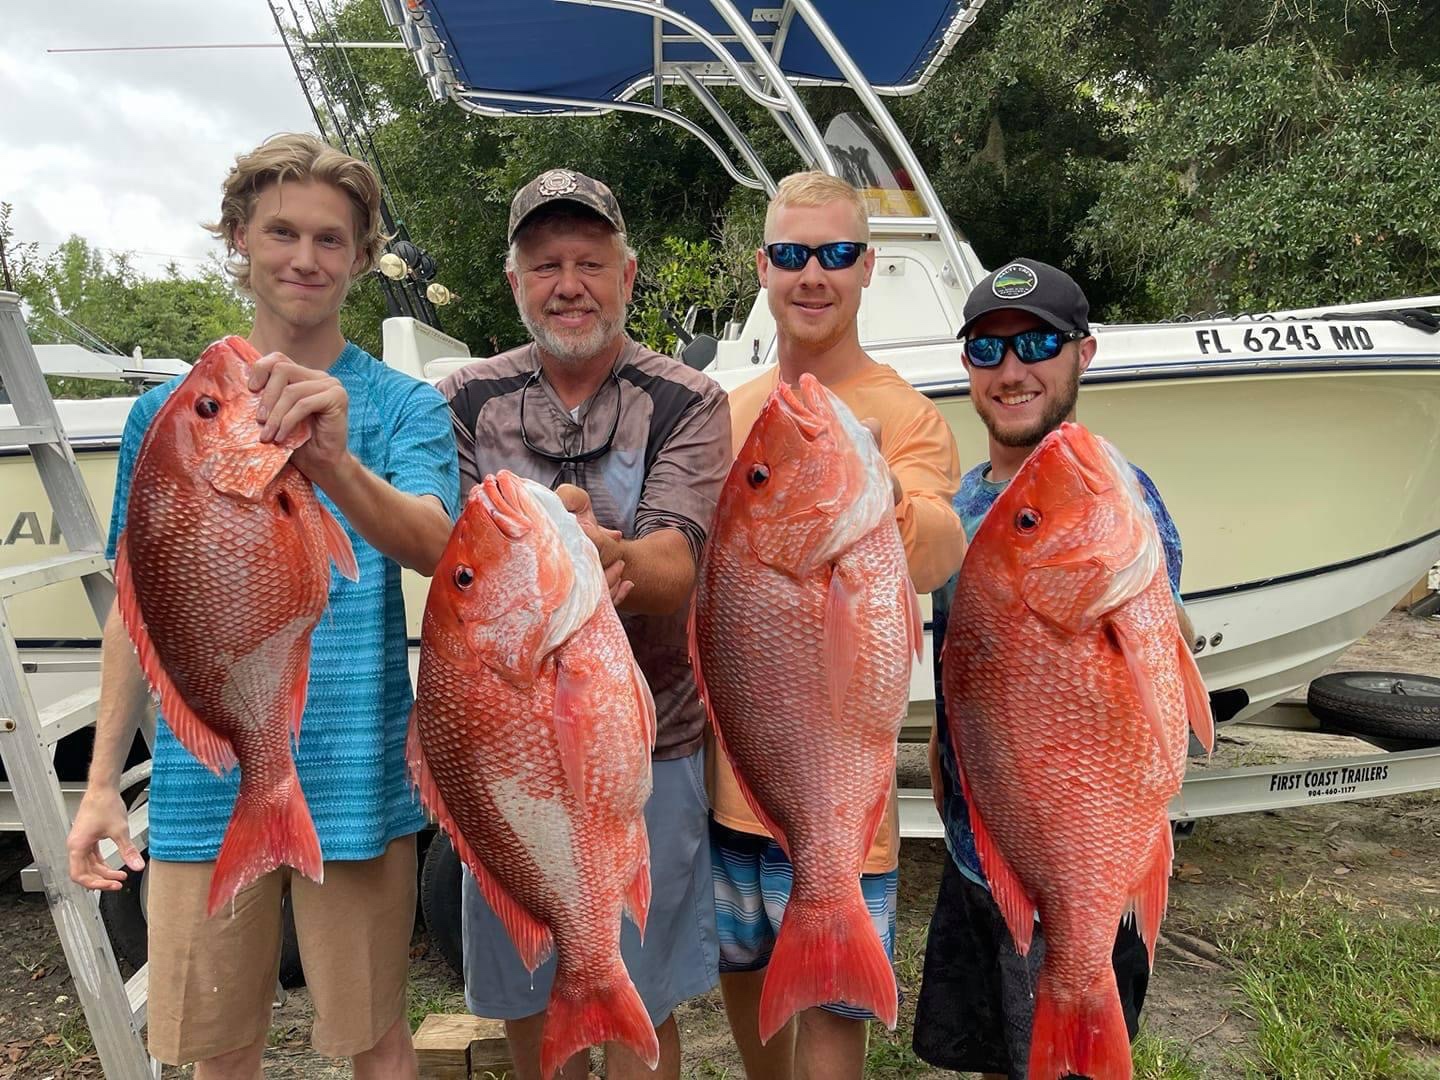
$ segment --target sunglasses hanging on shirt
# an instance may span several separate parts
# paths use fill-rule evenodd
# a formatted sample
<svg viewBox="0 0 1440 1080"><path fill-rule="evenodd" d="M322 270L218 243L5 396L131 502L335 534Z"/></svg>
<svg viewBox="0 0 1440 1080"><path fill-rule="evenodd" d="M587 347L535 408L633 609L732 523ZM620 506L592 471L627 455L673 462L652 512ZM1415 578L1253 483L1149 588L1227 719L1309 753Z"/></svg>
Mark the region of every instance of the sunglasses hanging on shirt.
<svg viewBox="0 0 1440 1080"><path fill-rule="evenodd" d="M530 440L526 423L526 399L531 388L539 384L541 373L538 368L531 375L522 389L520 398L519 419L521 436L525 448L534 454L551 462L568 465L581 464L596 460L610 451L618 430L622 391L618 377L612 369L608 380L614 384L616 402L614 418L604 443L593 449L575 454L556 454L541 448Z"/></svg>

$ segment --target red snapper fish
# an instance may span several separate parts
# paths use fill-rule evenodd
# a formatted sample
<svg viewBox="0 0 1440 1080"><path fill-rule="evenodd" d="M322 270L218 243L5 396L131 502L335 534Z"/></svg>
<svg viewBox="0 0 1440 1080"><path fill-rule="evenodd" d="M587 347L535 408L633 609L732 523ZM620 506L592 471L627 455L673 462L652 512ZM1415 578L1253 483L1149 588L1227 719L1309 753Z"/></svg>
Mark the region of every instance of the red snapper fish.
<svg viewBox="0 0 1440 1080"><path fill-rule="evenodd" d="M244 339L232 336L210 346L158 411L144 437L134 468L125 529L118 540L115 574L121 616L169 727L186 750L218 776L238 764L241 771L238 795L212 877L207 910L212 916L240 890L279 865L289 865L318 882L324 874L320 846L294 764L290 740L298 740L306 697L311 633L328 604L331 560L352 581L359 576L352 547L344 529L317 499L311 484L290 462L291 453L311 436L308 421L283 443L261 443L256 411L261 398L247 387L251 368L260 355Z"/></svg>
<svg viewBox="0 0 1440 1080"><path fill-rule="evenodd" d="M911 656L920 655L920 615L894 513L890 473L872 437L839 399L807 373L794 385L779 384L764 405L726 480L698 580L691 620L691 660L715 730L748 803L794 865L794 884L766 974L759 1010L759 1033L765 1042L802 1008L838 1001L868 1009L893 1029L898 1015L894 973L865 905L859 882L864 860L889 807L898 734L908 707Z"/></svg>
<svg viewBox="0 0 1440 1080"><path fill-rule="evenodd" d="M656 731L655 705L609 596L597 551L552 490L504 471L473 488L432 581L424 616L418 686L406 755L423 803L450 839L532 973L553 951L558 959L542 1041L541 1072L548 1079L577 1051L609 1040L623 1042L653 1069L659 1060L658 1038L619 952L622 911L643 934L650 900L649 849L643 811L651 790L651 757Z"/></svg>
<svg viewBox="0 0 1440 1080"><path fill-rule="evenodd" d="M1132 1077L1130 1046L1112 967L1112 947L1121 920L1131 911L1151 955L1166 903L1173 848L1166 807L1183 783L1190 726L1208 749L1214 738L1205 685L1178 624L1157 529L1132 468L1114 448L1078 424L1066 423L1042 441L989 511L963 561L944 648L942 673L948 720L981 864L1019 952L1028 951L1037 911L1047 945L1037 982L1028 1077L1047 1080L1073 1073L1102 1080Z"/></svg>

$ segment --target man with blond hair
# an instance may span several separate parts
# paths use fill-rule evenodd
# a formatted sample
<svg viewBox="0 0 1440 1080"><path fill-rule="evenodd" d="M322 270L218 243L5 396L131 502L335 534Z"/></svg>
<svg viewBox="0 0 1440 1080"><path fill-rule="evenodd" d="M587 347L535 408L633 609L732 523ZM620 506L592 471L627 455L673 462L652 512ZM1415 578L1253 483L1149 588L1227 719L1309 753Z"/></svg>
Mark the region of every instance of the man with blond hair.
<svg viewBox="0 0 1440 1080"><path fill-rule="evenodd" d="M871 431L890 469L896 517L916 591L934 590L958 569L965 549L961 525L950 505L962 474L953 437L936 407L890 368L873 360L860 345L856 315L874 267L865 202L851 185L822 173L809 171L785 178L766 214L764 244L756 253L757 271L777 327L778 367L730 393L733 445L741 448L764 402L779 381L793 382L807 371L838 396ZM711 760L711 850L721 947L720 980L727 1014L751 1080L857 1080L863 1074L869 1013L840 1003L804 1010L764 1046L758 1037L758 1008L766 968L793 883L790 861L748 808L728 763L715 753ZM898 821L893 791L890 810L864 862L861 886L877 932L893 960L898 876Z"/></svg>
<svg viewBox="0 0 1440 1080"><path fill-rule="evenodd" d="M411 700L400 566L430 574L443 551L458 504L458 469L446 403L432 387L385 366L342 336L338 313L353 281L372 266L380 248L380 185L372 168L309 135L286 133L239 157L226 180L216 233L232 257L230 272L256 305L249 341L260 353L249 387L260 396L261 440L282 440L307 418L313 435L291 458L346 529L361 573L355 583L333 574L328 609L313 634L308 694L295 761L325 856L324 884L316 884L282 866L240 892L226 912L206 919L206 898L215 858L234 804L239 774L215 777L186 752L164 723L158 724L149 801L149 1047L156 1059L175 1065L195 1062L195 1080L251 1080L260 1075L280 957L283 895L288 891L315 1018L311 1043L326 1057L350 1057L359 1080L415 1077L417 1066L406 1017L406 977L416 889L416 832L425 822L408 787L403 749ZM112 839L132 874L146 867L131 838L117 783L147 697L146 685L118 612L112 610L103 634L101 688L90 780L69 837L70 875L89 889L118 890L127 876L99 859L98 841ZM123 433L110 530L111 557L125 522L135 459L146 429L179 380L137 398Z"/></svg>

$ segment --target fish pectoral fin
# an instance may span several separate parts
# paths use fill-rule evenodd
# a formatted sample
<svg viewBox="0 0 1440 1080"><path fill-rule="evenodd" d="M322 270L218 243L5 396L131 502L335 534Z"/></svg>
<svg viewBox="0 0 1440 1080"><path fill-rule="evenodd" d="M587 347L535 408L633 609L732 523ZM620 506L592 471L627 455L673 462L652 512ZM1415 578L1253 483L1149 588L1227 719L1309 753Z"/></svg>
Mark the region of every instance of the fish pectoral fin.
<svg viewBox="0 0 1440 1080"><path fill-rule="evenodd" d="M446 807L445 802L426 760L420 735L418 705L412 707L406 745L406 758L412 782L418 792L422 806L448 837L459 859L471 870L481 894L504 926L528 971L533 972L547 959L553 949L553 938L548 928L519 904L489 871L466 839Z"/></svg>
<svg viewBox="0 0 1440 1080"><path fill-rule="evenodd" d="M1147 947L1150 963L1153 968L1155 946L1168 898L1168 886L1174 851L1172 833L1167 816L1162 818L1142 875L1131 897L1138 932Z"/></svg>
<svg viewBox="0 0 1440 1080"><path fill-rule="evenodd" d="M1213 715L1210 705L1209 694L1188 641L1177 634L1177 649L1179 657L1179 666L1189 725L1208 754L1214 751L1214 726Z"/></svg>
<svg viewBox="0 0 1440 1080"><path fill-rule="evenodd" d="M846 695L859 650L860 630L860 610L865 597L865 585L837 565L832 568L824 616L823 647L823 663L827 674L832 718L838 723L843 718Z"/></svg>
<svg viewBox="0 0 1440 1080"><path fill-rule="evenodd" d="M1161 759L1172 774L1178 768L1172 742L1154 690L1154 676L1143 650L1143 643L1135 629L1122 619L1112 618L1105 623L1106 636L1122 657L1142 712L1158 747Z"/></svg>
<svg viewBox="0 0 1440 1080"><path fill-rule="evenodd" d="M347 532L334 515L317 500L327 551L336 568L344 577L353 582L359 580L359 570L353 547Z"/></svg>
<svg viewBox="0 0 1440 1080"><path fill-rule="evenodd" d="M590 740L590 715L594 708L590 675L576 665L556 659L556 683L553 711L554 728L560 761L565 778L579 805L583 808L586 802L586 764Z"/></svg>
<svg viewBox="0 0 1440 1080"><path fill-rule="evenodd" d="M193 711L165 669L149 633L134 585L128 559L127 534L122 532L118 542L114 572L118 603L124 625L135 649L140 666L158 698L163 718L180 743L211 772L221 775L237 765L238 759L231 741L208 724Z"/></svg>
<svg viewBox="0 0 1440 1080"><path fill-rule="evenodd" d="M959 763L961 785L981 866L990 885L993 898L1005 919L1017 951L1022 956L1028 953L1032 938L1036 910L1035 905L988 830L971 791L963 763Z"/></svg>

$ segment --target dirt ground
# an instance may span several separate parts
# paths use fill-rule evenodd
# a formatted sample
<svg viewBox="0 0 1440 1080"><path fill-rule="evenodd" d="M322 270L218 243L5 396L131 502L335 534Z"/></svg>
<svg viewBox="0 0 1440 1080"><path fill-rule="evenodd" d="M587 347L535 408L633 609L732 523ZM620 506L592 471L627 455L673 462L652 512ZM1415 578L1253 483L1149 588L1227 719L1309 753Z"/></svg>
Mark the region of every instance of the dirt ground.
<svg viewBox="0 0 1440 1080"><path fill-rule="evenodd" d="M1234 980L1232 963L1217 942L1216 924L1261 916L1278 888L1306 891L1356 913L1411 912L1440 909L1440 792L1205 820L1177 848L1175 877L1144 1020L1147 1030L1187 1045L1202 1077L1238 1077L1254 1025ZM22 840L0 835L0 1080L99 1076L58 941L41 897L20 892L18 871L29 861ZM870 1075L934 1078L953 1075L923 1068L907 1052L926 928L945 853L940 841L906 841L902 855L897 971L905 1000L898 1032L872 1051ZM1343 657L1336 668L1414 671L1440 676L1440 623L1395 613ZM1225 729L1213 766L1370 752L1368 745L1341 737L1303 736L1250 726ZM742 1077L716 992L679 1010L687 1077ZM302 988L276 1010L266 1076L282 1078L341 1077L350 1072L343 1063L320 1060L307 1050L309 999ZM458 980L430 948L421 928L412 948L412 1013L462 1009ZM923 748L903 748L902 785L922 784Z"/></svg>

